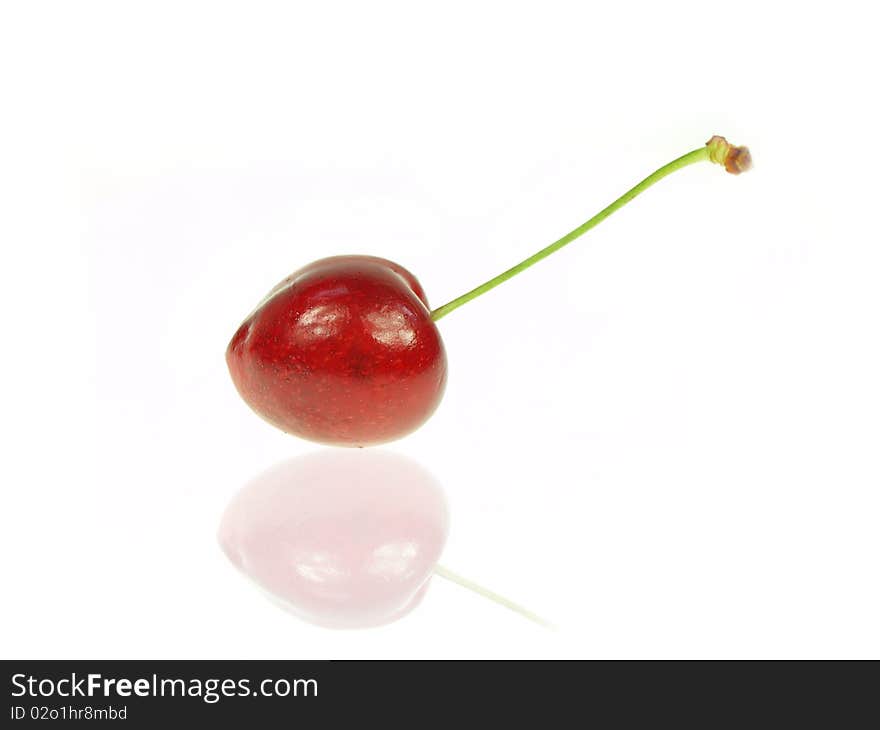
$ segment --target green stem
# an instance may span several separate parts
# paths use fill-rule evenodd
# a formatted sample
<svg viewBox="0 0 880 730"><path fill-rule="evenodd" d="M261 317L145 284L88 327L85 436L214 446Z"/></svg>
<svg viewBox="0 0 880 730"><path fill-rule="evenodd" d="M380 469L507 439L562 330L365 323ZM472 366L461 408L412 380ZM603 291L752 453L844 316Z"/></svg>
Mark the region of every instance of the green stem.
<svg viewBox="0 0 880 730"><path fill-rule="evenodd" d="M560 249L597 225L641 193L665 177L680 169L695 163L710 159L711 149L708 145L692 151L668 163L651 174L587 221L558 240L513 267L466 293L432 311L432 319L436 321L461 306L487 292Z"/></svg>

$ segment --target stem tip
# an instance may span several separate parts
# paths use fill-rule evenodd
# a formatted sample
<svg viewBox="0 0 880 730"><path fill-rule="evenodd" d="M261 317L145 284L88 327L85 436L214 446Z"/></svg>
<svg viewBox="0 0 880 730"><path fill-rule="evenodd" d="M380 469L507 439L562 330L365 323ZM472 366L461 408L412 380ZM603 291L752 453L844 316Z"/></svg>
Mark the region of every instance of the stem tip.
<svg viewBox="0 0 880 730"><path fill-rule="evenodd" d="M714 135L706 144L709 151L709 157L712 162L723 166L727 172L735 175L749 170L752 166L752 159L749 149L744 146L736 146L729 143L723 136Z"/></svg>

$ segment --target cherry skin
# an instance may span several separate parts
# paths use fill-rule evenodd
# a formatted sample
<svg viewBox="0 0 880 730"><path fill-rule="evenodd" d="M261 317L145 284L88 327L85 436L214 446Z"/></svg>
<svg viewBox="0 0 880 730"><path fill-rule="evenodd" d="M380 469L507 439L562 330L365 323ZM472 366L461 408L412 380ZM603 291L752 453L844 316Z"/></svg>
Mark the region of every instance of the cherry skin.
<svg viewBox="0 0 880 730"><path fill-rule="evenodd" d="M397 439L418 428L434 412L442 396L447 378L447 362L444 348L421 285L409 271L394 263L375 256L335 256L311 263L278 283L240 326L227 347L226 360L235 385L243 399L261 417L286 432L320 443L349 446L365 446Z"/></svg>

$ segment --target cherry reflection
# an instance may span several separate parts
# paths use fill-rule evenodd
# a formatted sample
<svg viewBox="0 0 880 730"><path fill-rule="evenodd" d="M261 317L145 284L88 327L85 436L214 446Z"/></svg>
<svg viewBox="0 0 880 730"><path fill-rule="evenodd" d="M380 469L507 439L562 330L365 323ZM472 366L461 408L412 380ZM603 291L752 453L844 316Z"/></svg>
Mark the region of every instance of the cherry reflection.
<svg viewBox="0 0 880 730"><path fill-rule="evenodd" d="M312 623L335 628L357 628L385 624L400 618L418 605L446 542L449 518L444 494L432 476L416 463L399 455L374 449L353 451L330 449L282 462L251 481L231 500L222 519L219 534L220 545L233 564L296 615Z"/></svg>

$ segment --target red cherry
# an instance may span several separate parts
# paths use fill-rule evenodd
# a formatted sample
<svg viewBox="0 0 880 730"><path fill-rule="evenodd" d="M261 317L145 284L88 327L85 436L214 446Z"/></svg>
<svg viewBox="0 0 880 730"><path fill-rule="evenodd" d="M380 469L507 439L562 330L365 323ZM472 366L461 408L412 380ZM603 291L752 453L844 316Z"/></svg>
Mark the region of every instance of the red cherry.
<svg viewBox="0 0 880 730"><path fill-rule="evenodd" d="M234 382L245 401L262 417L285 431L316 441L339 445L362 446L396 439L419 427L436 409L446 382L446 357L435 321L507 280L575 240L664 177L688 165L707 160L723 166L736 175L752 166L748 148L732 146L722 137L714 136L703 146L664 165L577 228L515 266L431 312L423 290L416 278L403 267L381 258L366 256L340 256L316 261L278 283L239 328L227 348L226 359Z"/></svg>
<svg viewBox="0 0 880 730"><path fill-rule="evenodd" d="M282 430L311 440L338 445L363 446L396 439L419 427L436 409L445 387L447 367L445 352L421 285L411 273L395 263L372 256L338 256L314 262L281 281L243 322L229 344L225 358L238 392L256 413Z"/></svg>

